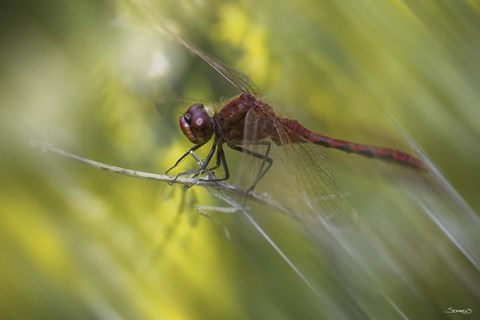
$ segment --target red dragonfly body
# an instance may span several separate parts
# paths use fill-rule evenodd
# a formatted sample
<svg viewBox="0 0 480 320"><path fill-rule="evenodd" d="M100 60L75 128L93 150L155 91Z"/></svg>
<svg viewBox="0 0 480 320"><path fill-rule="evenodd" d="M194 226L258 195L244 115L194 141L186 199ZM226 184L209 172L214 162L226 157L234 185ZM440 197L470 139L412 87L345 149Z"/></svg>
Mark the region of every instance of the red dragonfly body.
<svg viewBox="0 0 480 320"><path fill-rule="evenodd" d="M272 142L278 145L283 145L295 143L311 143L325 147L337 149L345 152L358 154L367 157L388 161L420 170L424 169L423 163L411 155L394 149L378 147L334 139L313 132L307 129L295 120L277 117L271 106L263 102L257 97L255 88L247 79L231 70L183 40L177 37L185 46L208 63L242 92L238 97L232 100L213 116L209 116L202 104L193 104L179 120L180 126L186 137L195 145L185 154L167 172L176 167L181 160L210 140L213 136L215 140L211 151L198 169L183 172L178 175L194 174L196 176L206 171L211 171L223 165L225 173L223 178L210 177L206 180L215 181L225 180L229 178L229 173L223 149L224 142L231 148L262 160L263 164L252 187L261 179L273 163L273 159L269 157L270 146ZM248 147L253 145L263 145L267 147L265 153L259 153ZM216 150L216 165L209 169L208 166Z"/></svg>
<svg viewBox="0 0 480 320"><path fill-rule="evenodd" d="M274 114L271 106L261 101L251 94L242 93L240 96L229 103L214 116L216 125L220 127L219 132L223 137L224 141L228 143L240 144L245 143L254 143L261 140L270 139L278 145L282 145L286 143L294 143L309 142L329 148L333 148L348 152L359 154L368 157L389 161L419 169L423 169L423 163L419 160L407 154L397 150L372 146L334 139L313 132L307 129L295 120L280 118ZM245 124L245 118L248 113L249 117L253 117L258 129L253 132L244 132ZM284 136L275 128L281 127L287 136Z"/></svg>

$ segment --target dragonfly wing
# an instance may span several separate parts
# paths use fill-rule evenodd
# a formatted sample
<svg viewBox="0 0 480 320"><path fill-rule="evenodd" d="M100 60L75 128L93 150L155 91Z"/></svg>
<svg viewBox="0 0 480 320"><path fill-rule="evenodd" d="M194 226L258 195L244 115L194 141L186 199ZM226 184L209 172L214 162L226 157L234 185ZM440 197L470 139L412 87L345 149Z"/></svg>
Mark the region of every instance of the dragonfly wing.
<svg viewBox="0 0 480 320"><path fill-rule="evenodd" d="M266 130L266 126L272 126L268 129L276 133L276 139L279 145L270 140L269 156L273 161L271 168L255 186L255 191L268 195L275 203L280 203L285 207L290 209L289 214L295 223L307 230L311 236L316 237L320 234L319 230L328 218L339 213L341 193L336 180L336 175L323 150L317 146L310 143L303 143L289 144L291 140L302 140L294 134L286 131L279 118L273 117L271 113L266 113L259 109L254 109L246 115L244 132L246 136L244 145L257 154L265 154L268 148L264 143L251 143L249 137L262 136L262 131ZM260 158L244 154L241 161L238 180L243 186L248 187L268 165ZM270 122L265 120L270 118Z"/></svg>
<svg viewBox="0 0 480 320"><path fill-rule="evenodd" d="M176 34L172 32L170 32L173 37L178 41L183 44L186 48L206 62L218 72L228 81L237 88L241 91L245 93L249 93L253 95L260 95L260 91L246 76L239 72L235 70L224 65L224 64L210 56L204 52L188 42Z"/></svg>

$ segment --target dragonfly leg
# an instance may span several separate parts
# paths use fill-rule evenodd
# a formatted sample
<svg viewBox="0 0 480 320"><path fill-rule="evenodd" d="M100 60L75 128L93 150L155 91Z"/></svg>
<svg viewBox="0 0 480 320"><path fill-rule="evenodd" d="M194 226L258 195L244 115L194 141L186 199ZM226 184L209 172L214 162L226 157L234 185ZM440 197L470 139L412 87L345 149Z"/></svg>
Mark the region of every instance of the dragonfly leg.
<svg viewBox="0 0 480 320"><path fill-rule="evenodd" d="M217 154L217 158L216 163L213 167L209 168L210 171L216 170L218 168L223 164L224 164L225 159L223 151L223 146L220 145L218 148ZM223 160L222 158L223 155Z"/></svg>
<svg viewBox="0 0 480 320"><path fill-rule="evenodd" d="M266 159L266 158L270 158L271 159L268 155L269 155L271 147L271 143L267 141L261 141L256 143L258 144L256 145L265 145L268 147L263 155L264 157L262 163L262 164L258 172L255 184L263 177L270 168L273 162L273 161L270 162L267 168L263 171L266 163L268 163ZM259 174L263 172L264 173L260 175Z"/></svg>
<svg viewBox="0 0 480 320"><path fill-rule="evenodd" d="M193 147L187 152L187 153L180 158L174 166L170 169L169 170L173 169L182 159L189 155L192 155L199 165L199 168L189 170L178 173L176 177L194 174L194 178L195 177L204 172L206 169L212 158L217 146L217 143L214 143L211 149L204 162L202 164L202 161L192 152L197 148Z"/></svg>
<svg viewBox="0 0 480 320"><path fill-rule="evenodd" d="M194 171L198 171L191 177L194 178L198 176L204 172L202 170L204 162L193 152L190 152L190 155L194 158L197 163L199 167L198 169L191 170ZM207 169L208 173L209 175L210 173Z"/></svg>
<svg viewBox="0 0 480 320"><path fill-rule="evenodd" d="M197 181L223 181L229 179L229 174L222 145L222 143L215 141L204 162L202 162L200 158L196 156L194 152L199 146L195 146L190 149L187 153L180 158L174 166L167 171L167 172L177 166L180 161L187 156L190 155L196 160L199 166L198 168L181 172L174 178L176 179L180 176L189 175L193 175L194 178L200 175L206 171L208 173L209 179L205 179L201 178ZM211 171L221 166L222 164L225 172L225 176L221 178L217 178L213 175ZM211 161L217 149L217 158L216 163L213 168L208 168L208 166Z"/></svg>
<svg viewBox="0 0 480 320"><path fill-rule="evenodd" d="M214 170L220 167L221 166L223 166L224 172L224 177L220 178L216 178L216 177L209 179L198 179L201 181L223 181L228 180L230 176L229 171L224 152L223 147L224 146L220 143L218 147L217 154L217 158L216 163L213 167L208 169L208 171Z"/></svg>
<svg viewBox="0 0 480 320"><path fill-rule="evenodd" d="M229 178L229 174L228 167L226 163L225 155L224 154L223 147L221 144L218 146L216 163L213 167L207 168L209 167L205 167L203 170L207 172L209 177L208 179L198 179L201 181L223 181L228 179ZM224 171L225 174L223 178L216 178L214 171L215 170L221 166L222 165L223 165ZM192 155L200 166L203 167L203 164L199 158L193 153ZM197 177L199 175L203 172L200 168L198 171L193 177Z"/></svg>
<svg viewBox="0 0 480 320"><path fill-rule="evenodd" d="M254 182L248 189L247 192L252 191L256 185L261 179L269 170L273 163L273 159L269 156L271 145L271 143L266 141L255 143L261 145L266 145L267 148L264 154L256 152L244 147L236 145L229 145L229 147L237 151L242 152L254 157L262 160L262 164L258 172Z"/></svg>
<svg viewBox="0 0 480 320"><path fill-rule="evenodd" d="M180 162L186 157L192 153L194 151L202 146L204 144L197 144L188 150L183 156L179 158L173 166L168 169L165 173L166 174L176 167L177 167Z"/></svg>
<svg viewBox="0 0 480 320"><path fill-rule="evenodd" d="M218 148L217 154L217 158L216 163L213 167L208 168L208 170L213 172L213 171L217 169L221 166L223 166L225 175L225 178L221 178L219 181L227 180L229 178L229 174L228 167L226 163L226 160L225 155L223 149L223 145L220 144Z"/></svg>

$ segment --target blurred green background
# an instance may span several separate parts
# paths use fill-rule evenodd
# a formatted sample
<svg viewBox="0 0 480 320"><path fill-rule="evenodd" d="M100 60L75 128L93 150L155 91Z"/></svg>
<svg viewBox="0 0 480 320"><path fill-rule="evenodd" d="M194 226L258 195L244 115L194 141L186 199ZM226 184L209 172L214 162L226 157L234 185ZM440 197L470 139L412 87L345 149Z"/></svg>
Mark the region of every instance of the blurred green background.
<svg viewBox="0 0 480 320"><path fill-rule="evenodd" d="M402 319L455 318L459 315L444 313L449 308L469 308L474 312L463 317L474 319L480 311L480 261L478 216L480 181L480 89L480 4L476 1L311 1L131 1L28 1L3 3L0 12L1 41L0 62L0 248L0 317L5 318L35 318L298 319ZM162 174L190 147L177 126L179 113L193 101L220 102L239 93L218 74L164 33L161 27L168 26L205 51L249 76L279 113L298 120L321 134L410 151L409 139L396 123L400 124L472 208L451 196L433 177L423 179L401 168L354 156L328 152L346 195L340 215L323 225L300 223L259 205L251 208L316 290L316 296L240 214L208 212L209 217L200 215L195 206L226 206L199 186L190 189L116 175L41 152L28 146L31 139L45 141L88 158L123 167ZM227 157L234 163L239 156L227 150Z"/></svg>

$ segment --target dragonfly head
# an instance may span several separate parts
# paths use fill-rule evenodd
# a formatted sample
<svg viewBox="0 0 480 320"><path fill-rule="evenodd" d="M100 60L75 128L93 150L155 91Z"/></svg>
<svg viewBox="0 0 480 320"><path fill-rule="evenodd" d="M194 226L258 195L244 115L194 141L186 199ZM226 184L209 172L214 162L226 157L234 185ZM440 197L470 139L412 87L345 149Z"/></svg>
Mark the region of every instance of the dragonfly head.
<svg viewBox="0 0 480 320"><path fill-rule="evenodd" d="M205 143L210 140L214 132L214 124L213 117L209 116L209 115L203 104L197 103L190 106L183 116L179 120L180 127L182 131L189 141L196 144L201 144Z"/></svg>

